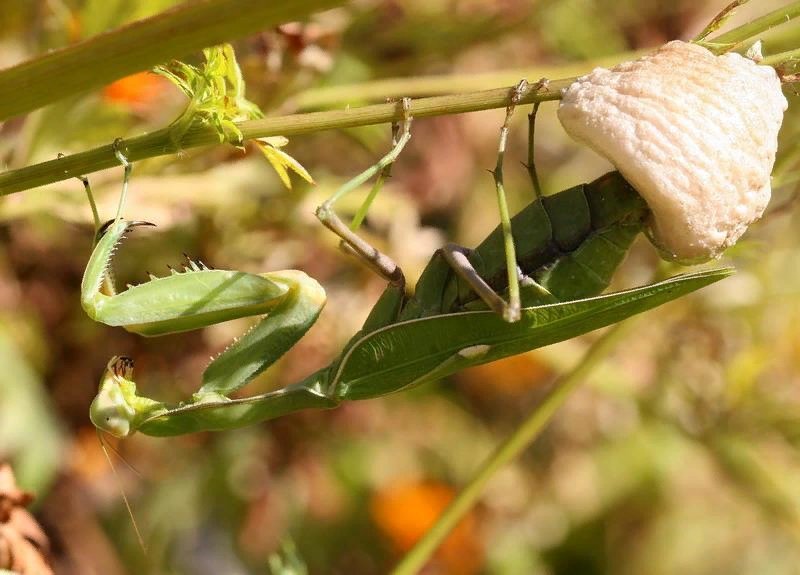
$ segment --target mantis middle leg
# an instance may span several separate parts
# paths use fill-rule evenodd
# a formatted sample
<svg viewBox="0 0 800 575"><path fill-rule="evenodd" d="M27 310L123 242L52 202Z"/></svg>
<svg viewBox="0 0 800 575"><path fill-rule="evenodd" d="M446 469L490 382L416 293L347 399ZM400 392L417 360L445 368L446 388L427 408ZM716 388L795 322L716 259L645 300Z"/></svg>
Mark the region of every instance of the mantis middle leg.
<svg viewBox="0 0 800 575"><path fill-rule="evenodd" d="M404 98L401 103L404 116L401 124L393 126L394 144L390 152L373 165L343 185L336 193L317 208L316 215L323 224L341 238L345 246L368 266L402 292L405 286L405 277L400 267L388 256L357 235L355 231L359 226L369 206L388 175L391 167L411 137L410 130L411 121L410 110L410 98ZM377 174L378 178L372 190L355 217L351 227L346 226L334 210L334 205L345 196Z"/></svg>
<svg viewBox="0 0 800 575"><path fill-rule="evenodd" d="M510 121L519 100L529 87L526 81L522 79L514 89L500 133L496 166L493 172L499 209L508 279L508 301L504 300L478 273L468 258L469 250L456 244L448 244L441 249L442 256L459 276L471 287L490 308L509 322L517 322L520 318L520 304L519 271L517 266L516 251L512 234L511 219L508 210L503 177L503 166Z"/></svg>

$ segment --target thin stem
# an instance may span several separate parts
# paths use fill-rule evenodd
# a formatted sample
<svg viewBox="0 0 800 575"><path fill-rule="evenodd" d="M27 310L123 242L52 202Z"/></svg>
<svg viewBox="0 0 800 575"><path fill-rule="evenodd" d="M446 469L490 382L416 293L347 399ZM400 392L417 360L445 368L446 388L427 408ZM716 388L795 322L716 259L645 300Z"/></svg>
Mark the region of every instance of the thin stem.
<svg viewBox="0 0 800 575"><path fill-rule="evenodd" d="M707 36L716 31L725 24L726 21L736 13L736 9L750 1L748 0L734 0L724 8L714 18L692 41L697 42L704 40Z"/></svg>
<svg viewBox="0 0 800 575"><path fill-rule="evenodd" d="M469 482L445 510L436 523L392 571L392 575L413 575L419 572L442 541L479 499L489 481L498 470L520 455L539 434L572 392L585 378L607 355L621 339L632 322L627 321L616 324L595 342L576 366L557 380L551 391L515 432L497 448L495 452L484 462Z"/></svg>
<svg viewBox="0 0 800 575"><path fill-rule="evenodd" d="M0 121L41 107L61 99L98 87L135 72L146 70L171 59L181 57L206 47L240 37L290 21L301 20L314 12L342 4L342 0L293 0L289 2L268 2L261 0L197 0L180 4L175 8L56 51L51 52L8 69L0 70Z"/></svg>
<svg viewBox="0 0 800 575"><path fill-rule="evenodd" d="M800 48L790 50L766 56L760 63L764 65L768 65L778 69L787 64L792 63L796 63L800 58Z"/></svg>
<svg viewBox="0 0 800 575"><path fill-rule="evenodd" d="M248 121L237 124L245 140L277 135L289 136L314 132L399 121L403 119L403 112L394 102L347 109L299 114ZM119 165L112 144L0 174L0 196L9 194L87 174ZM416 118L461 113L506 107L510 104L509 87L454 95L429 97L412 101L410 114ZM218 133L210 127L196 125L188 130L177 147L171 136L172 132L168 127L142 136L125 140L127 158L133 162L147 158L175 153L181 150L219 143ZM529 91L520 98L519 104L561 99L561 90L569 85L573 78L550 81L547 89Z"/></svg>
<svg viewBox="0 0 800 575"><path fill-rule="evenodd" d="M799 0L753 20L711 39L711 42L718 44L737 44L754 37L774 27L790 21L800 15L800 0Z"/></svg>

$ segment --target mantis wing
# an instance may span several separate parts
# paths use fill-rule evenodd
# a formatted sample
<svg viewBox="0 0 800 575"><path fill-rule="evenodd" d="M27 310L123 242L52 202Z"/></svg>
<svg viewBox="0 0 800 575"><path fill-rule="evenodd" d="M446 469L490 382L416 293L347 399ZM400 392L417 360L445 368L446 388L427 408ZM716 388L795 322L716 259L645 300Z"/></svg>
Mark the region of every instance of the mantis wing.
<svg viewBox="0 0 800 575"><path fill-rule="evenodd" d="M493 312L464 312L430 317L402 322L372 332L353 344L331 374L331 395L338 400L351 400L373 398L427 382L434 381L464 368L496 360L569 339L620 321L673 300L733 274L731 267L679 275L651 285L590 298L523 309L521 321L510 324Z"/></svg>

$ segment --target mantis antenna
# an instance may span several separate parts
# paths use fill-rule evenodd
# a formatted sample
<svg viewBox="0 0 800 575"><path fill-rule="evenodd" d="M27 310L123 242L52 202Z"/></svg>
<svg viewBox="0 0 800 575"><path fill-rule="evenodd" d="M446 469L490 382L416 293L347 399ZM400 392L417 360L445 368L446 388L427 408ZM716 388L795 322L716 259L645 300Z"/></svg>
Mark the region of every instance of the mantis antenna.
<svg viewBox="0 0 800 575"><path fill-rule="evenodd" d="M100 428L96 428L98 439L105 457L111 469L123 499L124 504L131 520L138 542L142 550L143 554L147 554L146 546L142 535L139 528L134 514L120 477L106 447L110 447L130 468L130 466L112 446L105 444Z"/></svg>

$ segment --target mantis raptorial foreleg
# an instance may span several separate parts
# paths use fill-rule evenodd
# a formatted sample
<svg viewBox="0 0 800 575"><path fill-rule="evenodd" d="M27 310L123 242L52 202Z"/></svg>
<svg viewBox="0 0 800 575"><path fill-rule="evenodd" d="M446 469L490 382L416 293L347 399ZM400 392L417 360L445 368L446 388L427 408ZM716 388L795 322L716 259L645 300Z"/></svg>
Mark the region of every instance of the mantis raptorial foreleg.
<svg viewBox="0 0 800 575"><path fill-rule="evenodd" d="M117 293L110 270L112 256L127 231L146 222L130 222L119 216L98 231L99 237L86 269L81 287L81 303L91 319L145 336L153 336L196 329L235 318L267 314L264 318L211 362L203 375L203 384L190 400L177 406L188 411L199 405L223 405L232 400L226 396L240 388L264 370L295 344L316 320L325 302L325 292L317 282L302 272L291 270L258 274L210 269L201 263L189 260L182 272L174 271L167 277L151 277L149 281ZM167 413L176 408L139 396L132 378L133 369L132 360L116 357L111 360L90 411L90 417L97 427L118 436L129 434L155 415ZM116 144L115 151L126 169L118 213L122 212L131 166ZM300 404L310 398L300 398Z"/></svg>

